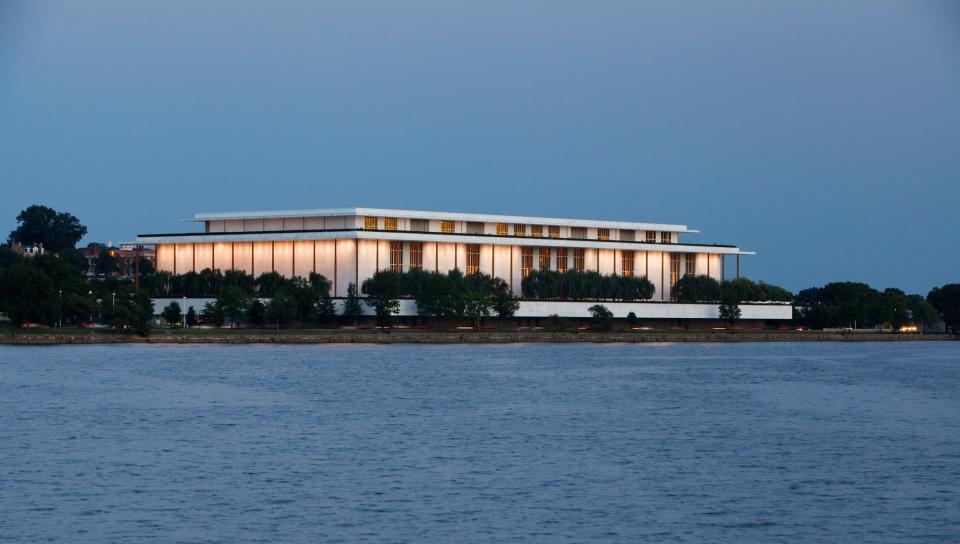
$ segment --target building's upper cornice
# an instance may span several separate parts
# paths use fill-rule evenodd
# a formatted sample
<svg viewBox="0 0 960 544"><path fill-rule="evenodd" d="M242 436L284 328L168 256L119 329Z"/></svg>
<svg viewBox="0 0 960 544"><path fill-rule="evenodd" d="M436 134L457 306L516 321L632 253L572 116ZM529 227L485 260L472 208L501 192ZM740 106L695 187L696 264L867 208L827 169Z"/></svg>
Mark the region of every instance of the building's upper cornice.
<svg viewBox="0 0 960 544"><path fill-rule="evenodd" d="M617 221L610 221L488 214L367 208L342 208L230 212L196 213L190 221L206 221L308 217L363 216L389 217L434 220L445 220L494 223L509 223L566 226L661 231L685 233L695 233L700 231L689 229L686 225Z"/></svg>

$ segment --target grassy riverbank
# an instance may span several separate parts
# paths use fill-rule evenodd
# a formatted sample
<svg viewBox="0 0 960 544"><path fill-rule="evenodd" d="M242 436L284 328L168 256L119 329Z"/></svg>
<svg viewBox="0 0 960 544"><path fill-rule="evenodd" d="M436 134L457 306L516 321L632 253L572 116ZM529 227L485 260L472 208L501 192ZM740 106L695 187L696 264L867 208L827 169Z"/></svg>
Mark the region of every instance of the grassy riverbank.
<svg viewBox="0 0 960 544"><path fill-rule="evenodd" d="M106 330L70 329L57 329L25 330L10 328L0 328L0 344L29 345L138 343L164 344L215 343L411 343L438 344L462 343L591 342L603 343L686 342L764 342L827 341L939 341L956 339L947 335L931 335L876 333L844 333L813 331L701 330L587 331L573 331L555 332L539 330L465 330L285 329L280 331L265 329L189 329L155 330L146 338Z"/></svg>

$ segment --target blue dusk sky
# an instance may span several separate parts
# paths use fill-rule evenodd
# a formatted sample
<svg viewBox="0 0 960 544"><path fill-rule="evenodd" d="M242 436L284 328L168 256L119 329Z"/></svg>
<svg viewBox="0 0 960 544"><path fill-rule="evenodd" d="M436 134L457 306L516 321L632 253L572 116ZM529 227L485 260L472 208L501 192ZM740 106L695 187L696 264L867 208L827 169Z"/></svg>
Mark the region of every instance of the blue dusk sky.
<svg viewBox="0 0 960 544"><path fill-rule="evenodd" d="M6 236L18 211L34 202L71 212L90 228L86 241L129 241L138 233L180 231L195 228L179 221L199 211L368 206L681 223L702 231L689 241L734 243L759 254L743 261L743 274L797 290L835 280L856 280L918 293L960 277L960 2L875 0L586 2L380 2L144 0L84 1L0 0L0 228Z"/></svg>

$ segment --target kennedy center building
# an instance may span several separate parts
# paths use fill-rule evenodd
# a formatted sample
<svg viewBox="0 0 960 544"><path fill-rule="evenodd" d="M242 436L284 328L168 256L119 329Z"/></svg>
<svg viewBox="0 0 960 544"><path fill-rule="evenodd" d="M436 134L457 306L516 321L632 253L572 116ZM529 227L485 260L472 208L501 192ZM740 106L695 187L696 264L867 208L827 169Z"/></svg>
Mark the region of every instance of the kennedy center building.
<svg viewBox="0 0 960 544"><path fill-rule="evenodd" d="M202 224L202 232L139 235L137 242L156 245L157 269L179 274L206 269L239 270L255 276L273 271L288 277L320 273L332 281L334 296L345 297L349 284L359 285L378 270L406 271L415 268L443 272L457 268L467 274L479 272L505 279L518 296L522 279L533 269L595 271L604 274L647 277L657 289L652 301L669 301L671 286L685 274L707 275L719 280L739 275L739 256L754 254L730 245L689 243L686 236L698 232L683 225L479 214L359 208L223 213L198 213L190 221Z"/></svg>

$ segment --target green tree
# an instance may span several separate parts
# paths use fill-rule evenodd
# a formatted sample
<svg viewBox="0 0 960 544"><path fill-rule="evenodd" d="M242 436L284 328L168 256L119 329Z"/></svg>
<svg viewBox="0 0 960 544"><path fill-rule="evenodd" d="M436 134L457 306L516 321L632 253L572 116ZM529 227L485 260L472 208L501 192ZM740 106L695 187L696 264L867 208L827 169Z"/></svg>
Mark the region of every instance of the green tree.
<svg viewBox="0 0 960 544"><path fill-rule="evenodd" d="M930 291L927 297L928 302L938 311L948 330L954 334L958 334L958 326L960 326L960 284L954 283L935 288Z"/></svg>
<svg viewBox="0 0 960 544"><path fill-rule="evenodd" d="M416 301L418 315L423 316L447 317L456 315L459 295L453 280L447 275L434 272L429 272L422 280L422 284L419 291L414 294Z"/></svg>
<svg viewBox="0 0 960 544"><path fill-rule="evenodd" d="M636 314L632 311L627 314L626 318L626 322L629 326L633 327L634 326L638 323L638 319Z"/></svg>
<svg viewBox="0 0 960 544"><path fill-rule="evenodd" d="M317 286L303 278L298 276L289 281L285 290L294 300L297 311L297 320L302 323L315 320L317 313L317 305L319 294Z"/></svg>
<svg viewBox="0 0 960 544"><path fill-rule="evenodd" d="M187 327L196 327L199 322L198 315L194 307L190 306L187 312L186 317Z"/></svg>
<svg viewBox="0 0 960 544"><path fill-rule="evenodd" d="M256 284L257 292L260 297L267 298L273 297L287 282L279 273L276 272L262 273L256 280Z"/></svg>
<svg viewBox="0 0 960 544"><path fill-rule="evenodd" d="M7 267L0 276L0 310L8 316L15 324L33 323L54 324L59 308L58 294L54 283L48 275L39 267L33 265L29 262L24 262Z"/></svg>
<svg viewBox="0 0 960 544"><path fill-rule="evenodd" d="M114 275L117 273L119 267L118 263L118 259L114 250L105 246L101 246L96 262L95 270L97 275L104 277Z"/></svg>
<svg viewBox="0 0 960 544"><path fill-rule="evenodd" d="M501 278L493 278L491 282L492 289L491 302L492 309L501 320L513 317L520 306L519 301L511 292L507 283Z"/></svg>
<svg viewBox="0 0 960 544"><path fill-rule="evenodd" d="M323 324L331 324L337 315L336 307L328 291L326 292L322 292L317 303L317 317L319 322Z"/></svg>
<svg viewBox="0 0 960 544"><path fill-rule="evenodd" d="M696 275L688 274L679 279L671 291L673 297L676 301L685 303L708 302L714 302L719 300L721 288L719 282L711 277L704 275Z"/></svg>
<svg viewBox="0 0 960 544"><path fill-rule="evenodd" d="M179 303L175 301L173 301L163 309L160 316L170 325L178 325L181 319L182 313L182 309Z"/></svg>
<svg viewBox="0 0 960 544"><path fill-rule="evenodd" d="M110 321L113 327L121 330L130 331L145 337L149 335L154 311L152 302L146 292L142 290L120 293L116 301L115 307L111 312L112 316Z"/></svg>
<svg viewBox="0 0 960 544"><path fill-rule="evenodd" d="M18 223L18 227L9 234L9 242L17 242L24 245L42 245L49 252L56 252L74 248L76 244L87 232L87 228L81 224L77 218L69 213L59 212L51 208L40 205L32 205L19 213L16 219Z"/></svg>
<svg viewBox="0 0 960 544"><path fill-rule="evenodd" d="M314 313L318 321L323 324L329 324L336 318L336 307L331 296L330 291L333 284L324 276L317 273L311 273L309 277L309 283L313 287L314 297Z"/></svg>
<svg viewBox="0 0 960 544"><path fill-rule="evenodd" d="M940 319L936 309L923 297L917 294L907 295L910 318L913 322L919 326L921 332L926 328L932 327Z"/></svg>
<svg viewBox="0 0 960 544"><path fill-rule="evenodd" d="M371 306L375 313L377 325L383 327L391 326L392 316L399 312L399 298L402 294L402 289L404 285L402 274L394 271L384 270L376 272L371 278L364 281L362 285L362 291L367 297L367 304Z"/></svg>
<svg viewBox="0 0 960 544"><path fill-rule="evenodd" d="M224 315L216 301L212 302L206 303L202 309L200 315L200 322L205 325L220 326L224 324Z"/></svg>
<svg viewBox="0 0 960 544"><path fill-rule="evenodd" d="M0 273L9 266L23 262L24 257L10 247L5 245L0 247Z"/></svg>
<svg viewBox="0 0 960 544"><path fill-rule="evenodd" d="M222 289L217 297L217 305L224 319L224 322L229 322L233 326L239 324L244 318L249 302L247 295L236 285L228 285Z"/></svg>
<svg viewBox="0 0 960 544"><path fill-rule="evenodd" d="M297 316L297 308L296 301L286 290L282 289L275 293L266 308L266 316L269 321L276 324L276 329L279 330L281 325L288 323Z"/></svg>
<svg viewBox="0 0 960 544"><path fill-rule="evenodd" d="M592 306L588 309L592 316L592 328L600 330L608 330L612 329L613 321L613 314L606 306L597 304Z"/></svg>
<svg viewBox="0 0 960 544"><path fill-rule="evenodd" d="M720 319L726 322L732 327L738 322L742 314L737 296L735 290L725 290L722 295L722 299L718 309Z"/></svg>
<svg viewBox="0 0 960 544"><path fill-rule="evenodd" d="M355 325L359 319L363 314L363 310L362 303L358 295L356 284L352 283L348 283L347 296L344 301L342 316Z"/></svg>
<svg viewBox="0 0 960 544"><path fill-rule="evenodd" d="M257 326L262 326L266 319L266 307L260 299L254 298L250 304L248 309L247 318L249 322Z"/></svg>

